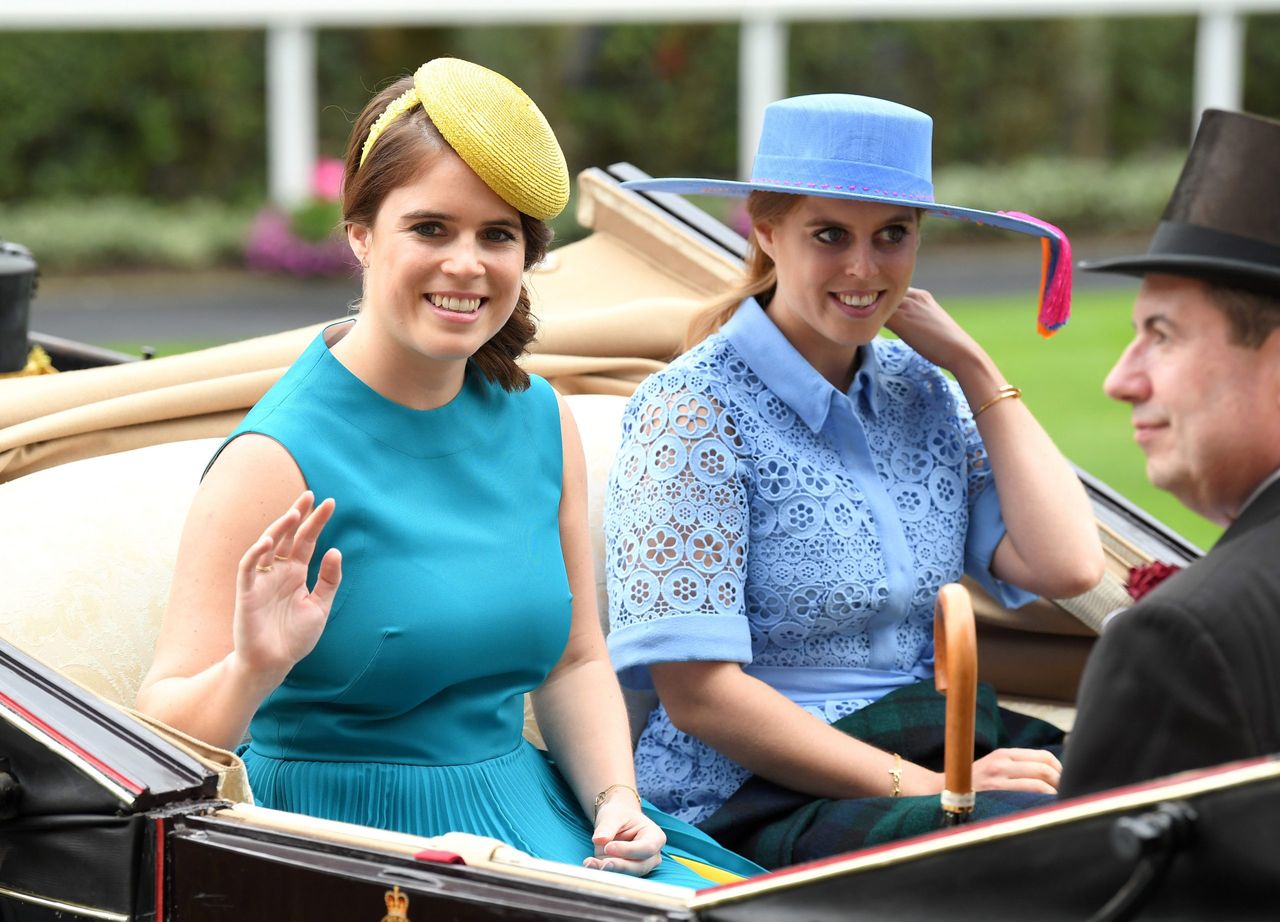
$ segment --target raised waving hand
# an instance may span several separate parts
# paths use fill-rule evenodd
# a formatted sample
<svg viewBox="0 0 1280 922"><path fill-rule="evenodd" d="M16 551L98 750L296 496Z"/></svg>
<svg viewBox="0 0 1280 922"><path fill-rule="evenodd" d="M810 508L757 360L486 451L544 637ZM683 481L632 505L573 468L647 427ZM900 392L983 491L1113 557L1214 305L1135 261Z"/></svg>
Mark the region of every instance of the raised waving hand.
<svg viewBox="0 0 1280 922"><path fill-rule="evenodd" d="M317 538L334 511L334 500L327 499L315 507L313 493L304 491L285 514L273 521L240 560L237 571L233 640L234 652L245 668L280 681L298 661L312 651L322 632L341 579L341 554L335 547L328 550L322 559L314 588L307 585L308 568L316 546Z"/></svg>

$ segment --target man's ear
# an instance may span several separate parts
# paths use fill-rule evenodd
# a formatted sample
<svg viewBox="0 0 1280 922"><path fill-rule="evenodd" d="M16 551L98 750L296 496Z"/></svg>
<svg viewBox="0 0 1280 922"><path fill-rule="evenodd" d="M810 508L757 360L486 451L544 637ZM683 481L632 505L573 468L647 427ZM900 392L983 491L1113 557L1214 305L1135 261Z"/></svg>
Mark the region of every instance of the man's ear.
<svg viewBox="0 0 1280 922"><path fill-rule="evenodd" d="M1256 422L1255 434L1260 451L1265 451L1264 445L1271 444L1271 464L1280 464L1280 327L1272 330L1268 336L1258 348L1260 353L1262 373L1265 377L1264 389L1260 398L1264 405L1257 411L1261 416Z"/></svg>
<svg viewBox="0 0 1280 922"><path fill-rule="evenodd" d="M371 229L363 225L352 223L347 226L347 236L349 245L353 253L362 266L367 268L369 251L372 241L372 233Z"/></svg>
<svg viewBox="0 0 1280 922"><path fill-rule="evenodd" d="M1270 408L1272 412L1280 414L1280 326L1270 332L1267 338L1260 347L1266 357L1264 365L1269 371L1270 376L1269 380L1272 402Z"/></svg>

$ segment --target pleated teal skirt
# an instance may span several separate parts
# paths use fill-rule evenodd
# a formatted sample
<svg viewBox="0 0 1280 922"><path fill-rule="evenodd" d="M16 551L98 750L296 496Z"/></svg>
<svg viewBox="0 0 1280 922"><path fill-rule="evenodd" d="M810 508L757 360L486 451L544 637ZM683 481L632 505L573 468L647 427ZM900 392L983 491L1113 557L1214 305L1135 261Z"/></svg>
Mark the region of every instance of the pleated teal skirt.
<svg viewBox="0 0 1280 922"><path fill-rule="evenodd" d="M579 865L594 852L591 827L565 781L543 753L522 739L517 748L502 756L471 764L449 765L283 760L256 753L251 744L242 751L256 803L270 808L423 836L462 832L498 839L535 857ZM743 877L761 873L764 869L721 847L699 830L645 804L645 811L669 837L663 860L647 879L696 889L711 886L712 881L674 860L677 855Z"/></svg>

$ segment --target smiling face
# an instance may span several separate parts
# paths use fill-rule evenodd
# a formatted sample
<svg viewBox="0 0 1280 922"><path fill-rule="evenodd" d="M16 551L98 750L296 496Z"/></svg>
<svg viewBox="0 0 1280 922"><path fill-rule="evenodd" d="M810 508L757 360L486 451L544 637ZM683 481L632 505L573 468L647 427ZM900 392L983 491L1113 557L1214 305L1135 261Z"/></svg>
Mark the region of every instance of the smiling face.
<svg viewBox="0 0 1280 922"><path fill-rule="evenodd" d="M501 329L516 307L525 257L525 243L520 214L496 194L450 149L438 151L413 180L388 192L370 227L352 223L347 232L355 255L367 266L360 327L366 328L358 338L362 367L356 373L375 374L367 383L386 394L382 381L398 377L393 368L409 364L431 380L442 376L460 385L466 360Z"/></svg>
<svg viewBox="0 0 1280 922"><path fill-rule="evenodd" d="M1233 342L1227 316L1213 302L1210 286L1197 279L1152 274L1146 275L1132 311L1136 335L1107 377L1104 386L1108 396L1131 404L1135 439L1147 456L1147 475L1153 484L1174 494L1185 506L1220 524L1228 524L1255 488L1280 465L1280 331L1273 331L1257 349Z"/></svg>
<svg viewBox="0 0 1280 922"><path fill-rule="evenodd" d="M802 196L797 204L777 220L758 223L754 228L759 247L775 262L778 287L767 309L770 317L796 349L826 376L829 369L841 376L850 371L857 347L871 341L902 302L910 284L918 247L918 218L914 209L898 205Z"/></svg>

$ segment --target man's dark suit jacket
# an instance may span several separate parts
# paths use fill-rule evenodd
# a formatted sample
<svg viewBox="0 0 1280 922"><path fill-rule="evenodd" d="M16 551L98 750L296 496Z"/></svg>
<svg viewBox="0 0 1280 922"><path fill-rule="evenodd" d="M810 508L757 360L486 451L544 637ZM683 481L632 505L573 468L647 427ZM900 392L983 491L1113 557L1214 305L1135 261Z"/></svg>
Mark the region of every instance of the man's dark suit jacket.
<svg viewBox="0 0 1280 922"><path fill-rule="evenodd" d="M1280 482L1275 482L1250 504L1205 557L1167 580L1133 606L1114 617L1093 650L1082 678L1076 721L1066 747L1060 796L1074 796L1187 770L1280 751Z"/></svg>

